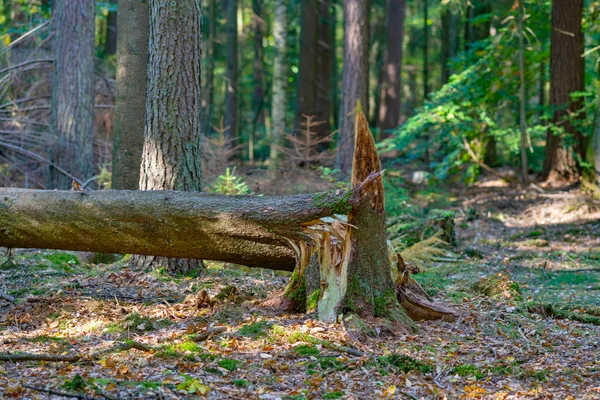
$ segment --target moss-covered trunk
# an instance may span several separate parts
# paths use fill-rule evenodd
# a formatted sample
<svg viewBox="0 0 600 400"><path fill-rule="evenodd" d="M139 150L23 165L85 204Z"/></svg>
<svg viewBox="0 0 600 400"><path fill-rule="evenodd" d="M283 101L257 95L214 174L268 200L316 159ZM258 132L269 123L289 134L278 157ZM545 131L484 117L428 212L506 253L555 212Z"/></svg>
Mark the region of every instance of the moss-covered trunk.
<svg viewBox="0 0 600 400"><path fill-rule="evenodd" d="M38 248L115 253L126 253L179 258L197 258L229 262L256 267L285 270L293 270L296 264L298 243L311 241L306 229L321 218L334 214L336 210L351 207L354 192L344 191L282 197L228 196L172 191L50 191L0 188L0 246L14 248Z"/></svg>

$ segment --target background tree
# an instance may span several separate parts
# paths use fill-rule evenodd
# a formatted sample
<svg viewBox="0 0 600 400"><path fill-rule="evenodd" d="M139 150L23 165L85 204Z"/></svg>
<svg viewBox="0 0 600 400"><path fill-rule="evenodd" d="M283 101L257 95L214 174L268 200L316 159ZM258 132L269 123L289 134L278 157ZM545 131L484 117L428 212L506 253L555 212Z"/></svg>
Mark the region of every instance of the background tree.
<svg viewBox="0 0 600 400"><path fill-rule="evenodd" d="M332 98L332 79L333 67L335 63L334 43L335 27L335 22L331 12L332 0L319 0L318 5L318 30L317 53L317 92L316 121L320 122L317 128L317 135L320 137L325 137L331 133L331 118L333 109ZM322 151L327 148L326 144L319 147Z"/></svg>
<svg viewBox="0 0 600 400"><path fill-rule="evenodd" d="M49 156L51 162L84 181L94 176L93 142L94 138L94 95L95 81L94 62L95 2L91 0L72 1L58 0L55 5L53 24L55 34L53 47L54 65L52 88L51 119L51 130L54 141ZM47 188L66 189L71 187L72 179L50 165Z"/></svg>
<svg viewBox="0 0 600 400"><path fill-rule="evenodd" d="M386 60L383 69L382 76L381 98L378 119L378 126L383 135L387 135L386 132L398 126L400 122L401 100L401 85L404 23L406 2L403 0L388 0L387 5L387 45Z"/></svg>
<svg viewBox="0 0 600 400"><path fill-rule="evenodd" d="M301 3L301 31L299 57L299 68L297 84L297 100L296 129L298 129L303 119L302 115L313 116L317 114L317 73L318 69L317 54L317 49L320 29L319 28L319 17L317 0L306 0Z"/></svg>
<svg viewBox="0 0 600 400"><path fill-rule="evenodd" d="M356 106L356 102L359 98L366 109L368 102L368 57L369 49L368 2L356 0L344 0L344 52L342 91L342 102L340 108L339 129L336 158L336 166L345 175L349 174L352 166L352 160L354 149L354 135L353 116L349 115ZM368 115L368 109L364 113Z"/></svg>
<svg viewBox="0 0 600 400"><path fill-rule="evenodd" d="M286 112L287 98L286 94L288 79L287 46L288 34L287 0L274 0L274 22L273 33L275 44L275 54L273 66L272 109L272 119L273 123L271 132L270 155L270 168L273 170L278 167L280 156L279 148L282 144L284 134L286 130Z"/></svg>
<svg viewBox="0 0 600 400"><path fill-rule="evenodd" d="M120 0L118 17L120 29L118 37L117 72L117 86L114 131L112 169L112 188L136 190L139 186L141 157L144 140L144 128L146 117L146 90L148 55L148 5L137 0Z"/></svg>
<svg viewBox="0 0 600 400"><path fill-rule="evenodd" d="M201 54L202 48L201 9L200 0L189 0L174 2L159 0L150 0L149 5L149 49L145 132L140 175L140 190L159 190L202 191L201 137ZM193 259L172 259L148 256L137 256L133 262L146 268L165 267L168 271L189 274L201 268L203 262Z"/></svg>
<svg viewBox="0 0 600 400"><path fill-rule="evenodd" d="M225 111L225 118L226 136L228 145L232 147L238 137L238 56L238 0L227 0L227 70L225 78L226 82Z"/></svg>
<svg viewBox="0 0 600 400"><path fill-rule="evenodd" d="M265 16L263 12L263 0L252 0L252 23L254 39L253 83L254 87L252 101L252 109L253 115L252 122L252 126L249 138L249 159L250 163L254 163L255 151L256 131L259 126L263 127L265 123L264 113L265 97L265 70L263 41L265 34L266 25Z"/></svg>
<svg viewBox="0 0 600 400"><path fill-rule="evenodd" d="M556 108L553 118L554 122L560 127L560 131L573 135L574 144L567 142L554 130L548 130L545 158L542 174L544 178L571 179L578 175L578 169L574 153L584 157L585 151L585 145L583 137L574 124L566 118L571 113L576 113L582 102L571 100L571 93L584 90L584 63L581 56L583 52L582 14L583 10L583 0L552 0L552 20L550 74L550 104Z"/></svg>

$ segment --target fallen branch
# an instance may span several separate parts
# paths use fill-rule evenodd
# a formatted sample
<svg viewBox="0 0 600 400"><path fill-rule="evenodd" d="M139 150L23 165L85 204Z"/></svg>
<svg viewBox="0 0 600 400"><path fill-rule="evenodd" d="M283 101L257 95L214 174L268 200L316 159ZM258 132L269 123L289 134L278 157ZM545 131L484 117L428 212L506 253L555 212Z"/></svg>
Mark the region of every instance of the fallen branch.
<svg viewBox="0 0 600 400"><path fill-rule="evenodd" d="M0 293L0 298L4 299L12 303L14 303L15 299L16 298L5 293Z"/></svg>
<svg viewBox="0 0 600 400"><path fill-rule="evenodd" d="M485 170L507 182L511 183L510 179L501 174L490 167L479 159L468 142L464 136L463 139L463 143L465 148L472 159L478 165Z"/></svg>
<svg viewBox="0 0 600 400"><path fill-rule="evenodd" d="M0 361L7 361L11 362L22 361L37 361L60 362L76 362L81 360L83 358L79 355L62 355L44 354L22 353L6 353L4 354L0 354Z"/></svg>
<svg viewBox="0 0 600 400"><path fill-rule="evenodd" d="M66 392L58 391L57 390L38 387L25 384L22 384L23 387L28 389L42 392L54 395L66 397L79 399L84 400L95 400L96 398L94 397L81 394L74 394Z"/></svg>
<svg viewBox="0 0 600 400"><path fill-rule="evenodd" d="M208 338L217 334L225 332L228 328L219 326L220 327L215 327L207 330L203 332L198 333L195 335L193 340L196 342L199 342L207 340Z"/></svg>
<svg viewBox="0 0 600 400"><path fill-rule="evenodd" d="M28 65L40 63L52 63L55 61L52 59L39 59L37 60L32 60L28 61L8 67L4 69L0 70L0 74L2 74Z"/></svg>
<svg viewBox="0 0 600 400"><path fill-rule="evenodd" d="M88 357L80 354L72 355L37 354L29 353L12 353L0 354L0 361L7 361L11 362L22 361L36 361L59 362L72 362L85 361L86 357L92 360L99 360L105 354L117 351L124 351L132 349L135 349L146 352L150 352L154 350L153 347L134 341L127 341L127 342L116 345L104 350L94 353Z"/></svg>

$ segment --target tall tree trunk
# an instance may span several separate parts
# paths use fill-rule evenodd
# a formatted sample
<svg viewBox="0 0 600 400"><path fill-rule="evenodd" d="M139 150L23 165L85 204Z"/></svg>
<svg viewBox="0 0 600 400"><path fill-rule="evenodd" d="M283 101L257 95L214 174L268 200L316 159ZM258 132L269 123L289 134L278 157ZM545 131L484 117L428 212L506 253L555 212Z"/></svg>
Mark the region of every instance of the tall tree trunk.
<svg viewBox="0 0 600 400"><path fill-rule="evenodd" d="M369 48L368 1L360 0L344 0L344 55L342 87L342 101L340 109L338 138L336 160L336 166L344 175L348 176L351 170L354 150L354 131L353 116L349 115L356 106L356 102L359 98L364 106L368 106L368 56Z"/></svg>
<svg viewBox="0 0 600 400"><path fill-rule="evenodd" d="M520 126L521 134L520 141L521 163L523 183L528 184L528 170L527 147L526 102L527 104L525 73L525 55L524 32L523 22L526 16L524 7L522 4L520 8L522 12L518 17L519 52L520 93L519 91L520 109Z"/></svg>
<svg viewBox="0 0 600 400"><path fill-rule="evenodd" d="M331 4L331 0L320 0L318 7L319 18L318 27L319 37L317 47L317 93L316 120L321 123L315 128L319 137L325 137L331 133L332 99L331 95L332 87L332 69L334 61L332 27L331 29L332 19L330 11ZM328 147L328 143L322 143L320 150L324 150Z"/></svg>
<svg viewBox="0 0 600 400"><path fill-rule="evenodd" d="M301 21L301 28L298 81L297 94L297 111L295 127L298 129L304 121L303 115L310 116L315 116L317 112L317 70L318 65L317 58L317 44L319 36L319 16L317 6L317 0L306 0L302 2Z"/></svg>
<svg viewBox="0 0 600 400"><path fill-rule="evenodd" d="M594 124L592 136L588 142L585 161L590 165L582 171L582 187L596 199L600 198L600 86L598 86L596 101L596 108L594 116Z"/></svg>
<svg viewBox="0 0 600 400"><path fill-rule="evenodd" d="M206 49L206 82L205 84L206 102L204 106L204 117L203 134L208 135L211 130L211 126L213 118L215 106L214 105L214 80L215 56L216 24L217 26L216 15L216 0L209 0L209 26L208 43L205 43Z"/></svg>
<svg viewBox="0 0 600 400"><path fill-rule="evenodd" d="M105 54L112 55L117 52L118 39L117 35L118 23L118 12L115 10L109 10L107 18L107 32L105 46ZM110 6L114 8L117 4L117 0L110 0Z"/></svg>
<svg viewBox="0 0 600 400"><path fill-rule="evenodd" d="M459 15L452 11L453 10L445 9L442 15L442 19L441 40L442 44L441 55L441 64L442 68L441 77L441 84L443 85L447 83L450 77L454 72L450 65L450 60L456 57L458 50L458 33Z"/></svg>
<svg viewBox="0 0 600 400"><path fill-rule="evenodd" d="M146 116L146 92L148 49L148 5L137 0L119 0L118 26L120 26L120 32L118 36L117 71L117 86L113 144L112 177L111 188L116 189L124 189L137 190L139 186L141 157L144 140L144 128Z"/></svg>
<svg viewBox="0 0 600 400"><path fill-rule="evenodd" d="M225 80L227 84L227 88L225 100L225 114L224 119L226 131L225 136L228 147L234 147L235 142L238 138L238 55L238 0L227 0L227 67Z"/></svg>
<svg viewBox="0 0 600 400"><path fill-rule="evenodd" d="M91 0L72 1L62 0L56 2L53 24L55 34L54 41L54 68L52 90L51 117L51 130L55 141L50 150L50 161L83 181L92 177L94 173L93 142L94 135L95 93L94 49L95 19L95 2ZM50 167L48 177L48 188L66 189L71 186L71 179L60 173L57 169Z"/></svg>
<svg viewBox="0 0 600 400"><path fill-rule="evenodd" d="M388 131L395 128L400 124L401 106L401 82L404 28L406 0L388 0L387 9L387 31L388 35L387 40L387 51L386 60L383 69L383 79L381 91L381 100L378 119L378 126L383 137L388 136Z"/></svg>
<svg viewBox="0 0 600 400"><path fill-rule="evenodd" d="M430 88L429 87L429 34L428 15L429 9L428 0L424 0L423 3L423 68L422 72L423 80L423 104L428 100ZM425 143L424 150L424 163L426 168L429 169L430 163L430 144L429 146L430 137L429 133L426 129L424 136Z"/></svg>
<svg viewBox="0 0 600 400"><path fill-rule="evenodd" d="M202 181L201 148L201 54L202 50L201 9L200 0L189 0L166 3L162 0L150 0L149 49L146 113L145 136L141 167L140 190L172 190L200 192ZM200 269L202 265L201 261L196 259L170 259L148 256L140 256L135 258L135 263L146 268L162 266L172 272L189 274Z"/></svg>
<svg viewBox="0 0 600 400"><path fill-rule="evenodd" d="M575 148L572 149L564 143L559 135L555 135L550 131L548 131L545 157L542 175L544 179L563 179L570 180L578 175L578 169L576 161L573 155L573 150L583 157L585 148L582 135L567 121L562 120L569 113L574 113L582 104L578 101L572 101L570 96L571 92L584 91L584 63L581 55L583 51L582 15L583 9L583 0L553 0L552 10L551 54L550 69L550 104L557 108L553 117L554 122L559 124L569 134L574 135L576 142Z"/></svg>
<svg viewBox="0 0 600 400"><path fill-rule="evenodd" d="M339 113L336 111L339 110L340 104L338 93L339 93L339 82L338 75L339 77L337 50L338 49L336 36L338 19L338 0L330 0L331 4L331 15L330 13L331 21L330 26L332 42L331 43L331 53L332 55L331 60L332 64L331 69L331 89L330 94L332 109L332 114L333 126L334 128L339 126Z"/></svg>
<svg viewBox="0 0 600 400"><path fill-rule="evenodd" d="M279 147L282 146L284 133L286 129L287 91L288 75L287 52L288 27L287 6L287 0L275 0L274 9L274 20L273 33L275 44L275 53L273 67L272 106L272 122L270 154L270 167L272 171L279 167L280 161Z"/></svg>
<svg viewBox="0 0 600 400"><path fill-rule="evenodd" d="M253 75L253 82L254 88L252 102L253 117L251 130L249 140L249 159L252 164L254 161L254 151L257 126L264 127L265 121L263 110L264 108L265 86L264 65L264 56L263 41L265 29L265 22L263 12L263 0L252 0L252 6L253 14L252 23L254 35L254 52Z"/></svg>

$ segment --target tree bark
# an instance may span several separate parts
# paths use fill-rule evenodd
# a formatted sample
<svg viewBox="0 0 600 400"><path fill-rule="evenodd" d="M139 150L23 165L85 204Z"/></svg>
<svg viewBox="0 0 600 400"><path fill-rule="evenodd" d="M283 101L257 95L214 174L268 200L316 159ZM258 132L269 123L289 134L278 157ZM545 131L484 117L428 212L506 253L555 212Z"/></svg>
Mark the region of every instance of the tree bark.
<svg viewBox="0 0 600 400"><path fill-rule="evenodd" d="M458 50L458 30L459 18L458 14L446 8L442 15L441 43L442 41L441 58L442 69L441 78L441 84L443 85L447 83L451 75L455 73L450 65L450 60L456 57Z"/></svg>
<svg viewBox="0 0 600 400"><path fill-rule="evenodd" d="M146 91L148 48L148 4L137 0L120 0L118 5L119 11L118 15L120 30L118 37L117 70L117 85L114 132L111 188L116 189L124 189L135 190L139 188L141 158L144 139L144 132L146 105Z"/></svg>
<svg viewBox="0 0 600 400"><path fill-rule="evenodd" d="M582 15L583 9L583 0L552 0L552 20L550 70L550 104L557 108L553 117L554 122L563 128L566 133L574 135L576 142L575 148L572 149L563 142L560 136L548 130L545 157L542 174L543 178L571 180L578 175L578 168L573 151L584 157L585 145L582 135L573 125L563 119L569 113L574 113L581 106L580 101L572 101L570 96L571 92L584 91L584 64L582 56L583 50Z"/></svg>
<svg viewBox="0 0 600 400"><path fill-rule="evenodd" d="M400 123L401 100L400 96L401 92L401 78L402 66L405 8L406 4L405 0L388 0L387 11L388 18L387 23L388 27L387 48L386 60L383 69L383 79L381 91L381 97L378 120L378 125L383 138L389 135L388 131L397 127Z"/></svg>
<svg viewBox="0 0 600 400"><path fill-rule="evenodd" d="M118 12L116 11L109 10L107 17L107 27L105 49L105 54L112 55L117 52L118 40L117 32L118 26ZM117 0L110 0L111 7L113 7L117 4Z"/></svg>
<svg viewBox="0 0 600 400"><path fill-rule="evenodd" d="M56 2L53 24L55 34L54 41L54 66L51 109L51 131L55 141L51 146L49 157L52 164L58 166L84 181L94 175L93 141L94 135L94 97L95 79L94 64L95 2L91 0L71 1L64 0ZM48 188L68 189L73 181L50 165L47 184Z"/></svg>
<svg viewBox="0 0 600 400"><path fill-rule="evenodd" d="M208 43L206 43L206 56L207 60L206 65L206 84L205 88L206 98L206 102L204 106L204 126L203 133L206 135L210 134L214 111L214 80L215 56L216 24L217 26L216 15L216 0L210 0L209 7L209 26Z"/></svg>
<svg viewBox="0 0 600 400"><path fill-rule="evenodd" d="M526 95L525 60L524 30L523 26L526 15L524 6L522 4L520 8L522 12L518 17L519 53L519 62L520 84L519 98L520 104L520 128L521 132L520 143L522 177L524 184L528 184L528 169L527 146L527 134L526 113L527 99Z"/></svg>
<svg viewBox="0 0 600 400"><path fill-rule="evenodd" d="M253 17L252 21L254 36L254 52L253 75L253 80L254 88L252 100L252 108L254 116L249 139L249 162L254 163L254 151L257 127L264 127L265 120L263 111L264 107L265 88L264 63L264 56L263 41L265 29L265 23L263 9L263 0L252 0Z"/></svg>
<svg viewBox="0 0 600 400"><path fill-rule="evenodd" d="M274 9L274 23L273 32L275 44L275 53L273 67L272 108L272 122L270 154L270 169L274 170L279 167L280 159L279 148L281 147L286 127L286 120L287 98L286 94L288 79L287 50L288 27L287 8L287 0L275 0Z"/></svg>
<svg viewBox="0 0 600 400"><path fill-rule="evenodd" d="M594 124L592 136L588 142L586 156L586 162L590 165L582 171L582 187L596 199L600 198L600 85L597 90L596 107L594 117Z"/></svg>
<svg viewBox="0 0 600 400"><path fill-rule="evenodd" d="M332 19L330 11L331 4L331 0L320 0L318 7L318 30L319 36L317 46L317 92L316 121L320 123L316 128L316 132L320 138L327 136L331 133L332 97L331 98L332 84L332 71L334 56L333 52ZM329 147L327 143L323 143L318 150L325 150Z"/></svg>
<svg viewBox="0 0 600 400"><path fill-rule="evenodd" d="M233 148L238 137L238 128L237 124L238 114L238 84L237 80L238 72L238 35L237 31L238 27L238 0L227 0L227 68L225 78L227 87L225 101L225 137L230 148Z"/></svg>
<svg viewBox="0 0 600 400"><path fill-rule="evenodd" d="M304 120L304 115L309 116L315 116L317 112L317 69L318 65L317 48L317 43L319 36L319 16L317 7L317 0L304 0L302 4L299 71L298 76L297 101L296 129L300 129L301 125Z"/></svg>
<svg viewBox="0 0 600 400"><path fill-rule="evenodd" d="M115 253L126 253L175 258L198 258L237 263L254 267L288 270L293 270L296 264L296 256L289 241L307 240L306 227L316 220L347 209L352 203L352 192L343 191L282 197L229 196L173 191L52 191L17 189L0 189L0 247L40 248Z"/></svg>
<svg viewBox="0 0 600 400"><path fill-rule="evenodd" d="M368 56L369 48L368 1L360 0L344 0L344 55L342 87L342 103L340 108L338 140L337 144L336 167L346 176L350 175L354 150L354 130L353 117L349 115L356 105L357 98L366 106L368 102Z"/></svg>
<svg viewBox="0 0 600 400"><path fill-rule="evenodd" d="M162 0L150 0L149 5L149 49L145 136L140 173L140 190L179 190L200 192L202 181L201 146L201 53L202 49L201 32L201 9L200 0L189 0L174 2L166 2ZM180 273L191 273L200 269L202 264L200 260L183 259L167 259L140 256L135 259L135 263L146 268L163 266L170 271Z"/></svg>

